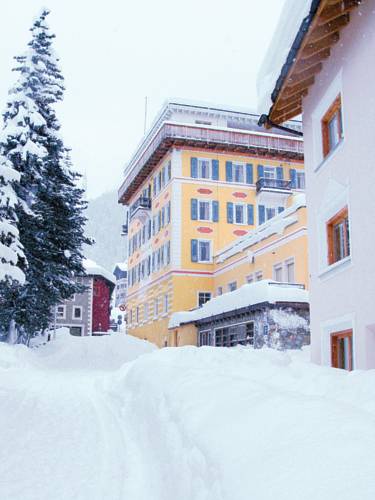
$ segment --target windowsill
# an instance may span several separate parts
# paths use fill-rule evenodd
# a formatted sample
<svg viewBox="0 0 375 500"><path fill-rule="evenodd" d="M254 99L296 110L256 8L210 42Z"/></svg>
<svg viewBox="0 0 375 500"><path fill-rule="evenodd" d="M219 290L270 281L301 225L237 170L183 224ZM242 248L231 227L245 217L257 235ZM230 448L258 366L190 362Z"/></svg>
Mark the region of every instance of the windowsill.
<svg viewBox="0 0 375 500"><path fill-rule="evenodd" d="M351 267L351 257L349 254L349 256L324 268L318 275L319 278L324 279L328 279L345 270Z"/></svg>
<svg viewBox="0 0 375 500"><path fill-rule="evenodd" d="M335 156L338 151L340 151L343 146L344 142L344 138L342 138L338 143L323 159L314 169L314 172L318 172L321 168Z"/></svg>
<svg viewBox="0 0 375 500"><path fill-rule="evenodd" d="M199 260L194 263L203 264L212 264L213 262L212 260L206 261L207 260L203 261Z"/></svg>

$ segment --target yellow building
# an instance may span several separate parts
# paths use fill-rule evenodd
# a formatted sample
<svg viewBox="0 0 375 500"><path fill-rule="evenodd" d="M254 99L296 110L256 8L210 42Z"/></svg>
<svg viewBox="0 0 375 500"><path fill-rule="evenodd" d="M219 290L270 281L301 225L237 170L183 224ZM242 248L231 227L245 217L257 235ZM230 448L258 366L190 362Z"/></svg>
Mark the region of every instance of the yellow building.
<svg viewBox="0 0 375 500"><path fill-rule="evenodd" d="M293 266L293 281L307 284L307 258L304 246L305 235L287 236L293 225L284 227L285 237L280 241L279 235L268 235L270 251L265 251L263 240L253 245L252 251L256 256L253 263L241 261L237 253L231 255L231 249L261 227L267 227L268 222L292 206L295 195L304 191L303 148L302 139L284 131L264 131L257 126L258 116L241 110L215 108L196 104L168 102L163 108L125 170L125 179L119 191L119 201L128 207L128 221L125 226L128 237L128 291L127 304L129 333L162 346L196 343L194 330L182 336L167 328L171 314L178 311L185 311L198 307L218 293L223 293L251 279L272 278L284 280L289 266L290 280ZM305 226L305 211L301 208L297 225ZM301 130L298 121L287 124L296 131Z"/></svg>

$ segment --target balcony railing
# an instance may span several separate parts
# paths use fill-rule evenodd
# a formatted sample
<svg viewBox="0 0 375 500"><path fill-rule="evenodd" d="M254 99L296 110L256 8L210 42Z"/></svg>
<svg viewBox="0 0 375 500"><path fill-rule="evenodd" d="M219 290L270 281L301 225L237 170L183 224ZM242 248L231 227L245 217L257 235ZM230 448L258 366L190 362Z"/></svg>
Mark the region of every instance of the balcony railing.
<svg viewBox="0 0 375 500"><path fill-rule="evenodd" d="M263 190L273 190L289 192L291 191L291 181L289 180L278 179L266 178L260 178L256 183L256 192L258 193Z"/></svg>
<svg viewBox="0 0 375 500"><path fill-rule="evenodd" d="M243 151L258 149L269 152L289 153L299 155L303 155L303 140L293 137L278 136L274 134L261 133L252 131L237 131L225 129L202 127L195 125L185 125L168 122L164 122L158 131L141 145L124 171L125 179L119 190L119 197L121 198L129 187L135 180L141 170L150 160L163 142L169 140L178 140L210 146L216 145Z"/></svg>
<svg viewBox="0 0 375 500"><path fill-rule="evenodd" d="M151 199L147 197L139 197L131 206L129 212L129 214L131 220L138 210L147 210L147 211L151 209Z"/></svg>

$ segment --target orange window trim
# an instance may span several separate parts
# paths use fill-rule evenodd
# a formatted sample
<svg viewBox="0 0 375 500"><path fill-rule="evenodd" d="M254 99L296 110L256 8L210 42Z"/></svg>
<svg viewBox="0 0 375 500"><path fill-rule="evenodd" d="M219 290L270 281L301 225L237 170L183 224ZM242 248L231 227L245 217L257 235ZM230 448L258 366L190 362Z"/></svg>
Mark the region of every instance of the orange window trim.
<svg viewBox="0 0 375 500"><path fill-rule="evenodd" d="M353 370L353 348L352 344L353 340L353 330L351 329L342 331L336 332L331 333L331 367L338 367L338 341L342 339L347 337L351 339L351 343L349 345L349 363L348 370L351 371Z"/></svg>
<svg viewBox="0 0 375 500"><path fill-rule="evenodd" d="M327 229L328 253L328 262L330 265L336 262L334 252L334 227L338 224L348 219L348 207L344 207L344 208L328 221L326 225ZM349 247L348 246L347 236L344 232L345 242L345 248Z"/></svg>
<svg viewBox="0 0 375 500"><path fill-rule="evenodd" d="M329 124L335 115L338 112L338 117L339 123L338 123L340 139L342 136L342 113L338 111L340 111L342 106L341 103L341 95L339 94L328 110L325 114L321 121L322 130L323 150L323 154L325 158L328 155L332 148L329 138Z"/></svg>

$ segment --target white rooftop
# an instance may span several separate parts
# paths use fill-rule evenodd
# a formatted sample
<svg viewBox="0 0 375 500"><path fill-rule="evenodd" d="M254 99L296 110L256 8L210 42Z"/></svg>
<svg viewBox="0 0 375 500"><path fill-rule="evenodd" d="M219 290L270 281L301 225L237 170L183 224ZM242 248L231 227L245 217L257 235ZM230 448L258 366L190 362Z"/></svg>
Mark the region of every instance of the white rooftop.
<svg viewBox="0 0 375 500"><path fill-rule="evenodd" d="M175 328L182 324L194 322L201 319L209 317L266 302L272 304L278 302L288 302L309 303L309 292L298 286L285 283L280 283L270 280L263 280L249 284L246 284L234 291L216 297L207 302L200 308L190 311L177 312L172 315L169 322L169 328Z"/></svg>
<svg viewBox="0 0 375 500"><path fill-rule="evenodd" d="M83 266L85 269L87 275L96 275L101 276L103 277L109 281L114 284L116 283L115 277L108 271L104 268L92 260L88 259L83 259Z"/></svg>

